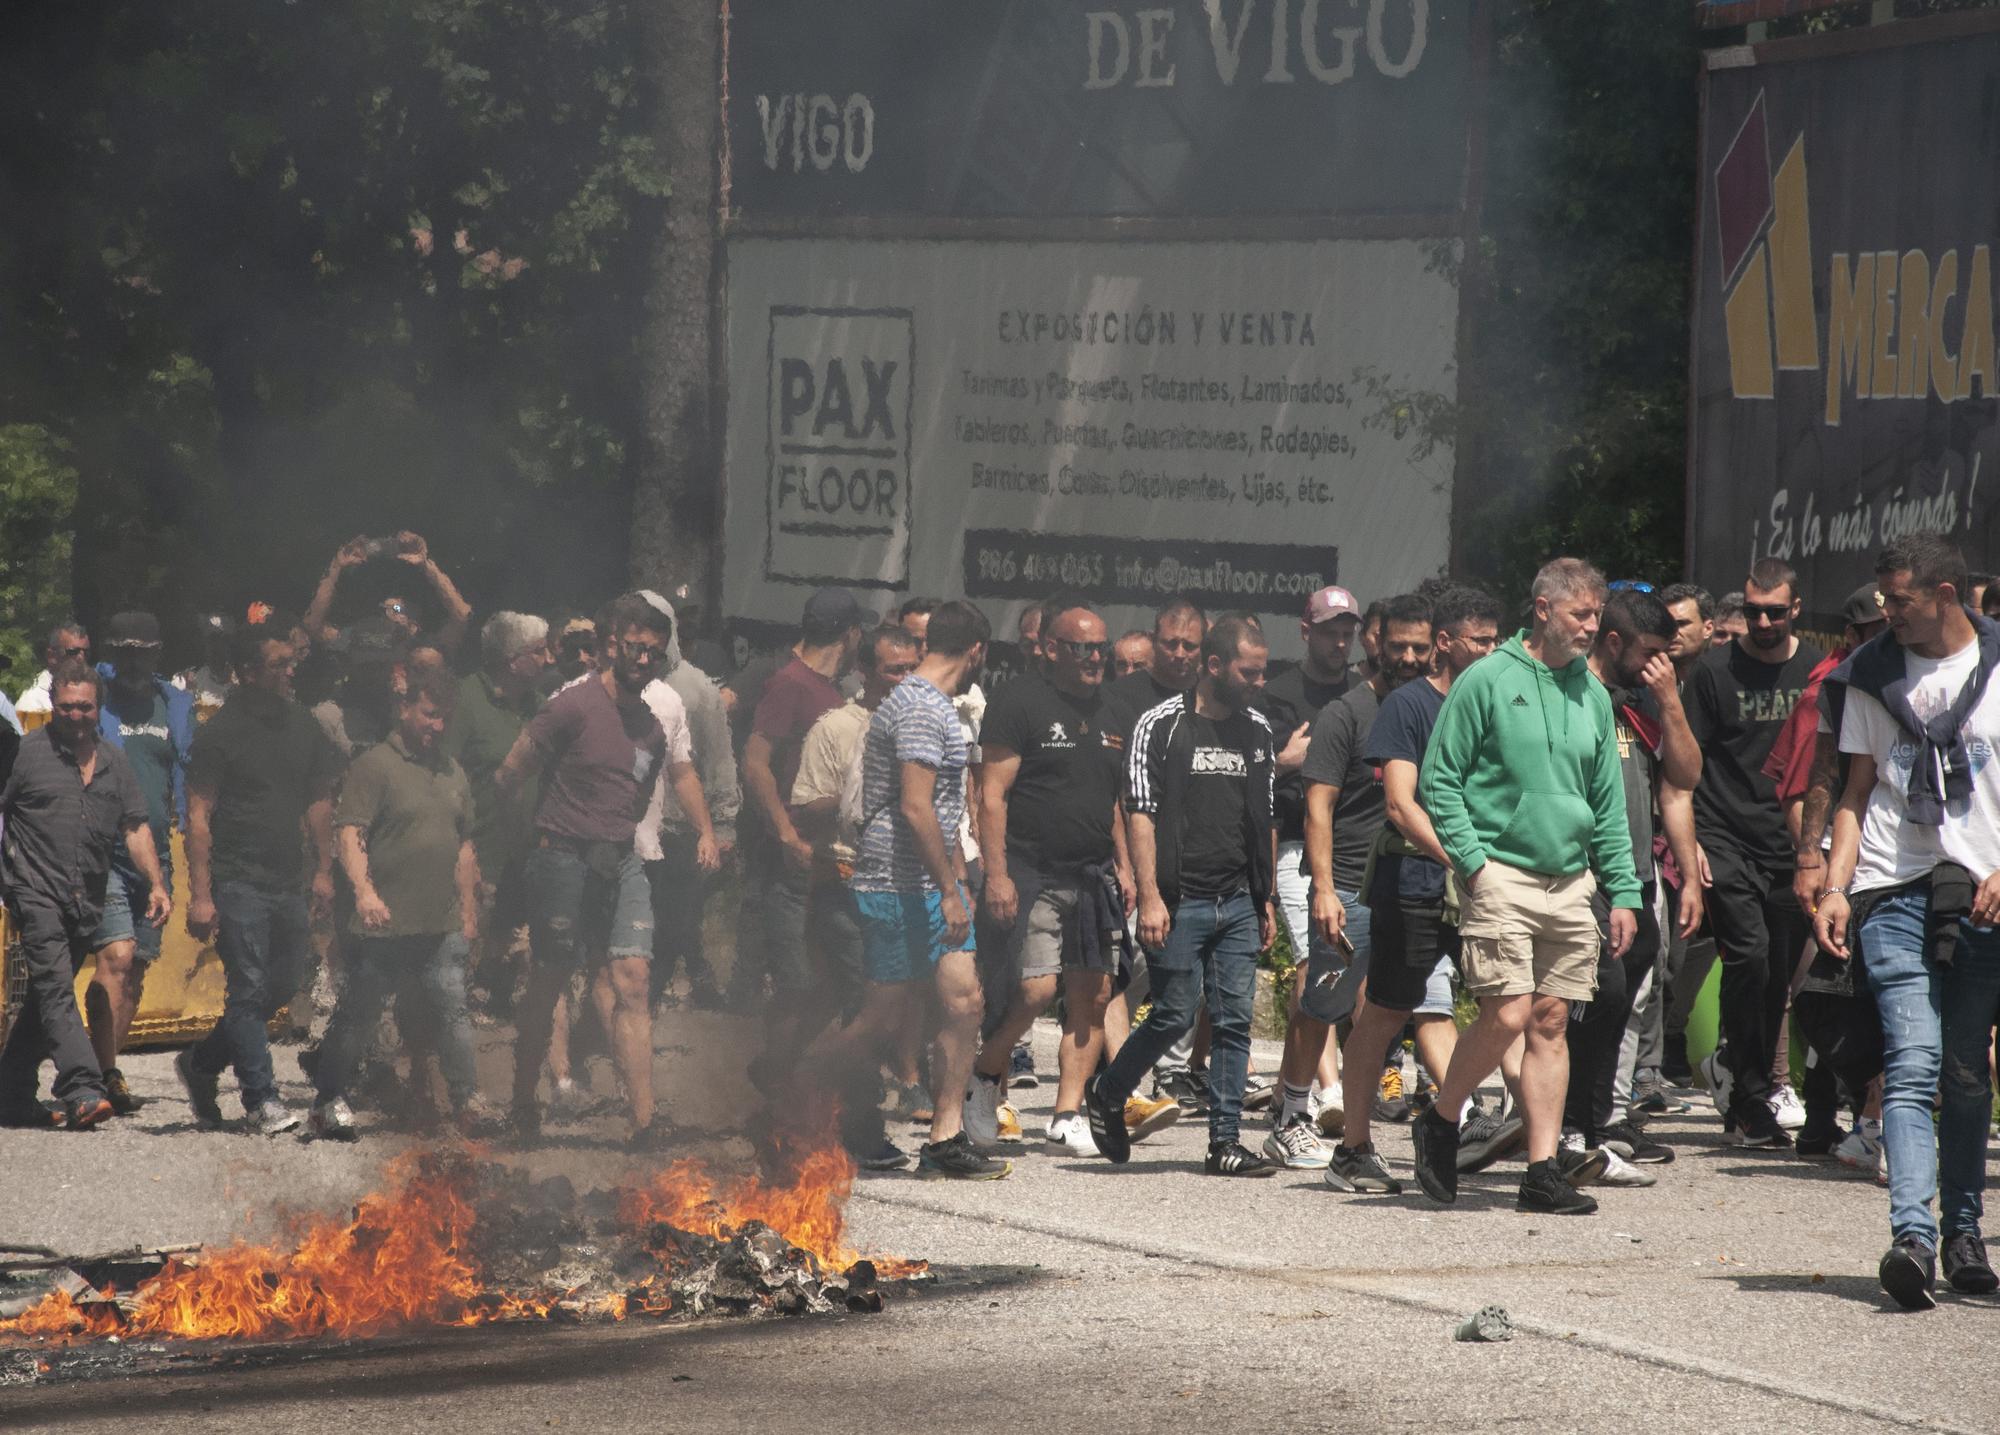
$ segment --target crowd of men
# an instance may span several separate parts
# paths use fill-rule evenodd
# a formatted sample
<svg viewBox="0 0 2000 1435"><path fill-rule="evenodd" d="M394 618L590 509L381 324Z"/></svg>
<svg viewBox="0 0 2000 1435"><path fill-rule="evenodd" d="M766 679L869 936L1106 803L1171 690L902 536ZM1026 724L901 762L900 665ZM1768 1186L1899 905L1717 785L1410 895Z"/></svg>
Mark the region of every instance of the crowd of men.
<svg viewBox="0 0 2000 1435"><path fill-rule="evenodd" d="M792 644L737 669L657 592L624 593L594 618L492 614L469 672L454 675L472 611L415 533L345 544L297 621L267 603L207 622L202 665L169 680L153 614L113 616L96 665L85 627L64 622L0 738L5 896L29 977L0 1061L0 1123L84 1131L138 1106L116 1064L173 903L173 834L185 847L188 930L217 944L228 983L222 1016L175 1064L197 1122L216 1127L230 1071L252 1130L355 1140L357 1083L383 1052L386 1012L421 1088L433 1064L455 1122L529 1141L580 1106L572 1041L597 1040L618 1071L635 1150L666 1150L673 1132L653 1089L653 1014L676 995L762 1022L749 1079L776 1104L809 1076L837 1093L838 1138L865 1168L908 1168L889 1121L927 1126L914 1165L928 1179L1000 1179L1024 1134L1008 1091L1038 1081L1022 1039L1052 1009L1062 1026L1049 1151L1112 1162L1183 1116L1207 1121L1206 1173L1237 1179L1305 1169L1347 1193L1399 1193L1373 1125L1410 1122L1414 1180L1431 1201L1453 1203L1461 1176L1519 1154L1521 1210L1589 1215L1592 1185L1652 1186L1675 1153L1645 1129L1705 1086L1727 1143L1851 1167L1888 1185L1892 1234L1880 1281L1904 1307L1932 1306L1938 1270L1962 1292L2000 1288L1979 1234L2000 989L2000 695L1987 692L2000 649L1986 584L1945 536L1904 536L1843 606L1840 644L1824 653L1797 630L1805 599L1785 562L1757 561L1737 594L1616 581L1572 557L1542 567L1518 627L1499 597L1443 578L1363 607L1339 586L1313 593L1299 617L1302 660L1274 672L1263 618L1174 601L1119 638L1085 599L1063 593L1027 610L1010 645L970 603L913 601L880 618L841 587L812 593ZM303 1115L280 1096L268 1028L318 963L337 978L338 1001L300 1060L316 1095ZM1251 1025L1262 960L1275 947L1295 957L1278 1070L1251 1072ZM504 1113L481 1096L474 1060L473 1007L514 1023L513 1087ZM727 991L708 955L703 918L731 861L741 895ZM376 563L405 579L354 623L332 625L345 576ZM1686 1037L1697 995L1719 961L1719 1043L1694 1072ZM96 963L81 1012L72 985L87 957ZM1268 1134L1251 1146L1245 1119L1268 1108Z"/></svg>

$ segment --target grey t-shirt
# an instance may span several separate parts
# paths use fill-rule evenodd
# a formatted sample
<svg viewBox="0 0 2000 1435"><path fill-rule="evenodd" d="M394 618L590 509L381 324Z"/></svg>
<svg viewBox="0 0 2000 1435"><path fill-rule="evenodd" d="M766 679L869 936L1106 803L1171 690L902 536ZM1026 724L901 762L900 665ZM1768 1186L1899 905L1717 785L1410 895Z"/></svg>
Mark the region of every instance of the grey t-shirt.
<svg viewBox="0 0 2000 1435"><path fill-rule="evenodd" d="M1371 846L1386 820L1386 802L1380 780L1362 756L1381 701L1371 684L1362 682L1321 710L1314 724L1301 774L1307 784L1335 785L1340 789L1333 816L1332 860L1336 887L1345 893L1358 891Z"/></svg>
<svg viewBox="0 0 2000 1435"><path fill-rule="evenodd" d="M1615 688L1611 690L1622 780L1635 869L1642 885L1655 880L1654 837L1654 779L1662 735L1658 713L1650 693Z"/></svg>
<svg viewBox="0 0 2000 1435"><path fill-rule="evenodd" d="M6 825L4 884L10 904L37 897L70 912L89 913L100 910L114 852L123 849L123 833L148 822L146 798L124 753L106 741L97 743L92 781L85 787L75 751L57 743L46 725L25 737L0 798L0 814Z"/></svg>

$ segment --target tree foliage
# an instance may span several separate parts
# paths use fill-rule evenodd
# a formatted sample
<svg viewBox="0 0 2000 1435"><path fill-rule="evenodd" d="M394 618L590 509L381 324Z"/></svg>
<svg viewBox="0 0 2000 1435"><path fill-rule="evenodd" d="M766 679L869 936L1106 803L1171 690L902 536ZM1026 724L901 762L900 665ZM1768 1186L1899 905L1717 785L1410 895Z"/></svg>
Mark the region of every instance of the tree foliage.
<svg viewBox="0 0 2000 1435"><path fill-rule="evenodd" d="M352 533L418 527L445 553L483 556L464 577L490 600L556 601L600 588L603 545L622 530L640 402L636 323L667 188L652 136L656 98L641 69L635 6L616 0L361 0L336 6L237 0L122 0L86 7L27 2L0 21L9 139L3 177L15 222L0 234L0 302L10 341L0 371L0 418L39 425L65 444L83 483L77 510L77 599L92 612L145 601L167 614L263 594L297 605L334 542Z"/></svg>

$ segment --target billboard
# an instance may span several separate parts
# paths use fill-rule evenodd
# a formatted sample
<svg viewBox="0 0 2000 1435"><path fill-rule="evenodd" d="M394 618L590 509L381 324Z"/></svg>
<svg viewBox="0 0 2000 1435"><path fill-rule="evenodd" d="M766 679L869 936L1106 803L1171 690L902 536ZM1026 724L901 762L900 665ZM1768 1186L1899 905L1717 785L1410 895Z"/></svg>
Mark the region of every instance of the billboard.
<svg viewBox="0 0 2000 1435"><path fill-rule="evenodd" d="M1299 215L1388 217L1445 231L1464 206L1474 0L982 0L974 5L905 0L741 0L728 8L726 125L730 215L751 221L830 215L980 218Z"/></svg>
<svg viewBox="0 0 2000 1435"><path fill-rule="evenodd" d="M1975 569L2000 560L2000 484L1992 255L2000 233L2000 109L1981 99L2000 85L2000 19L1971 16L1713 54L1705 79L1702 197L1693 345L1690 546L1694 575L1716 592L1738 587L1749 562L1765 554L1784 558L1800 571L1808 610L1828 620L1848 593L1872 576L1874 555L1897 534L1936 527L1956 534Z"/></svg>
<svg viewBox="0 0 2000 1435"><path fill-rule="evenodd" d="M1312 590L1338 581L1366 598L1404 590L1448 557L1453 451L1436 418L1456 401L1457 241L1125 242L736 239L728 249L725 611L738 618L793 625L812 586L836 581L857 588L884 612L908 595L974 598L1001 624L1059 588L1084 595L1117 627L1142 625L1167 597L1185 594L1207 607L1295 617ZM1295 628L1274 627L1274 651L1296 651Z"/></svg>

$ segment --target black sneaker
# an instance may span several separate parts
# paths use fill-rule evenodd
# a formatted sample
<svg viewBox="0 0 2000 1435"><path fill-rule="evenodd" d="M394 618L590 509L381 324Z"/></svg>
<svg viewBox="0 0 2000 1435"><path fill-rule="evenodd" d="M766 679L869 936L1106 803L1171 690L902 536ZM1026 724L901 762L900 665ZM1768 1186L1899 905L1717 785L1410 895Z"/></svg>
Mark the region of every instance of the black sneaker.
<svg viewBox="0 0 2000 1435"><path fill-rule="evenodd" d="M1500 1119L1480 1109L1472 1114L1460 1130L1457 1150L1456 1167L1461 1174L1482 1171L1513 1151L1524 1137L1525 1125L1519 1116Z"/></svg>
<svg viewBox="0 0 2000 1435"><path fill-rule="evenodd" d="M1846 1133L1837 1126L1823 1132L1815 1131L1809 1127L1798 1134L1795 1141L1795 1152L1803 1159L1817 1161L1832 1161L1835 1149L1845 1138Z"/></svg>
<svg viewBox="0 0 2000 1435"><path fill-rule="evenodd" d="M1678 1035L1666 1034L1660 1073L1662 1080L1672 1087L1682 1090L1698 1089L1694 1071L1687 1054L1685 1033Z"/></svg>
<svg viewBox="0 0 2000 1435"><path fill-rule="evenodd" d="M1524 1174L1517 1196L1517 1209L1530 1212L1560 1215L1586 1215L1596 1213L1598 1206L1595 1200L1577 1190L1561 1169L1557 1158L1529 1164Z"/></svg>
<svg viewBox="0 0 2000 1435"><path fill-rule="evenodd" d="M1982 1237L1975 1233L1960 1233L1946 1238L1943 1248L1943 1268L1946 1279L1953 1289L1966 1294L1989 1294L2000 1288L2000 1277L1989 1262Z"/></svg>
<svg viewBox="0 0 2000 1435"><path fill-rule="evenodd" d="M1185 1115L1203 1114L1208 1110L1209 1096L1205 1079L1192 1071L1172 1071L1156 1076L1154 1087L1156 1095L1175 1100Z"/></svg>
<svg viewBox="0 0 2000 1435"><path fill-rule="evenodd" d="M193 1063L194 1051L191 1047L178 1054L174 1062L174 1067L187 1093L195 1123L202 1129L212 1129L222 1126L224 1119L219 1103L219 1076L197 1071Z"/></svg>
<svg viewBox="0 0 2000 1435"><path fill-rule="evenodd" d="M1011 1054L1008 1084L1010 1088L1029 1089L1038 1087L1039 1079L1035 1070L1032 1052L1026 1042L1016 1045Z"/></svg>
<svg viewBox="0 0 2000 1435"><path fill-rule="evenodd" d="M1125 1164L1129 1159L1131 1146L1130 1133L1125 1123L1123 1102L1113 1106L1103 1094L1104 1075L1098 1074L1085 1085L1083 1105L1084 1112L1099 1153L1115 1164Z"/></svg>
<svg viewBox="0 0 2000 1435"><path fill-rule="evenodd" d="M1597 1182L1609 1168L1610 1158L1605 1149L1576 1147L1560 1145L1554 1162L1560 1174L1574 1189Z"/></svg>
<svg viewBox="0 0 2000 1435"><path fill-rule="evenodd" d="M1671 1163L1676 1157L1673 1149L1650 1139L1641 1127L1628 1119L1599 1128L1595 1145L1606 1147L1624 1159L1638 1165Z"/></svg>
<svg viewBox="0 0 2000 1435"><path fill-rule="evenodd" d="M143 1101L132 1093L122 1072L116 1066L104 1071L104 1081L107 1099L111 1102L114 1114L121 1117L132 1115L144 1105Z"/></svg>
<svg viewBox="0 0 2000 1435"><path fill-rule="evenodd" d="M884 1135L879 1144L855 1150L850 1153L860 1169L877 1172L898 1171L906 1169L910 1160L909 1155Z"/></svg>
<svg viewBox="0 0 2000 1435"><path fill-rule="evenodd" d="M922 1179L991 1180L1002 1179L1011 1173L1012 1162L988 1157L977 1150L969 1137L962 1131L945 1141L921 1145L917 1175Z"/></svg>
<svg viewBox="0 0 2000 1435"><path fill-rule="evenodd" d="M1212 1176L1239 1177L1267 1177L1276 1174L1278 1166L1260 1155L1251 1151L1239 1142L1219 1142L1210 1145L1204 1163L1205 1173Z"/></svg>
<svg viewBox="0 0 2000 1435"><path fill-rule="evenodd" d="M1903 1239L1892 1245L1880 1262L1878 1276L1883 1289L1903 1308L1909 1310L1929 1310L1935 1308L1935 1256L1930 1248L1913 1239Z"/></svg>
<svg viewBox="0 0 2000 1435"><path fill-rule="evenodd" d="M1401 1183L1390 1175L1370 1142L1356 1148L1336 1146L1324 1177L1327 1184L1340 1191L1358 1193L1400 1194L1403 1188Z"/></svg>
<svg viewBox="0 0 2000 1435"><path fill-rule="evenodd" d="M1457 1191L1458 1126L1454 1122L1443 1117L1434 1108L1426 1110L1413 1118L1411 1124L1415 1170L1420 1186L1433 1200L1446 1204L1455 1202Z"/></svg>
<svg viewBox="0 0 2000 1435"><path fill-rule="evenodd" d="M0 1105L0 1128L14 1129L53 1130L62 1128L65 1117L64 1109L60 1105L36 1100L27 1100Z"/></svg>
<svg viewBox="0 0 2000 1435"><path fill-rule="evenodd" d="M1748 1100L1735 1104L1725 1125L1725 1139L1749 1149L1766 1150L1790 1150L1793 1144L1790 1136L1779 1123L1767 1103L1761 1100Z"/></svg>

